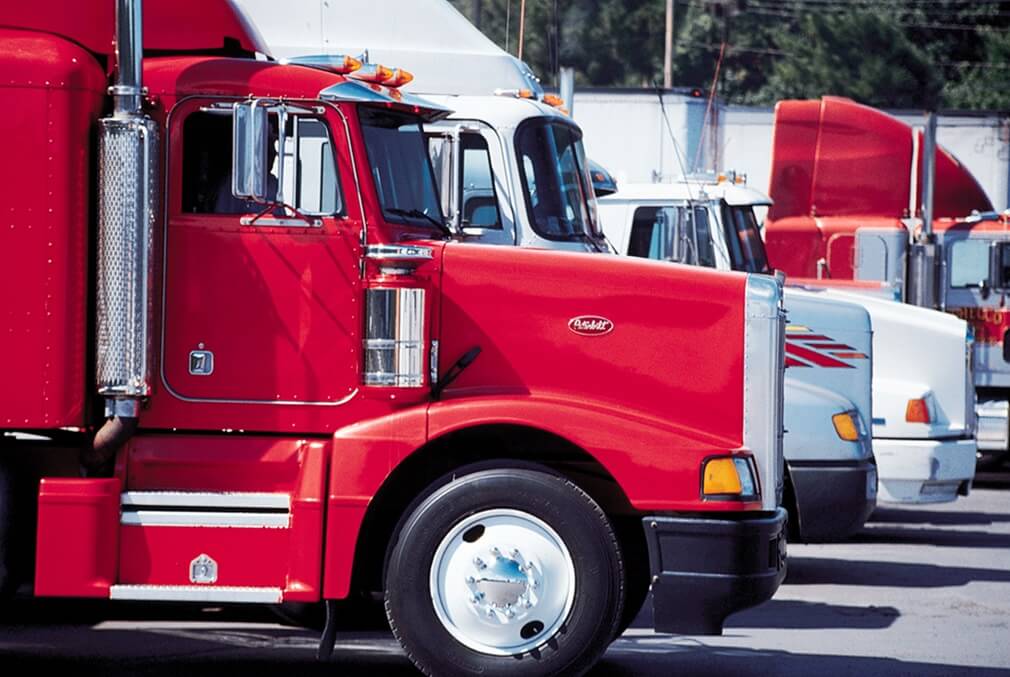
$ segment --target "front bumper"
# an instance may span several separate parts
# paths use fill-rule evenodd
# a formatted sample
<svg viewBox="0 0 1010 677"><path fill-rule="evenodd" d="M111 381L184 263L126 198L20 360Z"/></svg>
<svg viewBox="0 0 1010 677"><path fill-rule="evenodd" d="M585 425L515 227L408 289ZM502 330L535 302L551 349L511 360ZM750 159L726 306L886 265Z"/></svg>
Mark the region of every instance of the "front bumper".
<svg viewBox="0 0 1010 677"><path fill-rule="evenodd" d="M651 516L643 518L651 570L655 629L662 633L721 635L724 619L732 613L755 606L771 598L786 575L786 510L779 508L773 513L759 513L755 516Z"/></svg>
<svg viewBox="0 0 1010 677"><path fill-rule="evenodd" d="M875 507L877 495L877 467L871 460L846 462L789 462L788 467L796 499L798 533L802 541L826 541L843 539L861 528Z"/></svg>
<svg viewBox="0 0 1010 677"><path fill-rule="evenodd" d="M1005 455L1010 447L1010 402L1004 399L992 400L979 400L975 409L977 429L976 436L980 458L984 461Z"/></svg>
<svg viewBox="0 0 1010 677"><path fill-rule="evenodd" d="M873 449L878 468L879 480L879 497L880 502L913 503L937 503L954 501L958 495L968 495L975 472L977 446L974 439L920 440L873 438Z"/></svg>

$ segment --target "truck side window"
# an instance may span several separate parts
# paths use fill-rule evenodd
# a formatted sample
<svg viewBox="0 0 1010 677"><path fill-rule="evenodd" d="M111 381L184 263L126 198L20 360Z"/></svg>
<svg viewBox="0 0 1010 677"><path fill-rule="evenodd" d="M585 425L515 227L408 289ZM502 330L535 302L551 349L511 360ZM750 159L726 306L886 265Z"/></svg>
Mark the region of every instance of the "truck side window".
<svg viewBox="0 0 1010 677"><path fill-rule="evenodd" d="M319 119L300 116L289 120L286 132L285 147L284 195L300 212L317 215L345 214L342 193L336 168L334 148L327 126Z"/></svg>
<svg viewBox="0 0 1010 677"><path fill-rule="evenodd" d="M231 114L199 112L189 116L183 126L184 145L183 158L182 211L192 213L214 213L220 187L225 177L231 177L232 147Z"/></svg>
<svg viewBox="0 0 1010 677"><path fill-rule="evenodd" d="M954 242L951 248L950 277L950 286L956 288L980 287L984 283L988 284L990 276L989 245L988 240L970 239L965 239Z"/></svg>
<svg viewBox="0 0 1010 677"><path fill-rule="evenodd" d="M694 207L694 224L695 228L694 237L694 242L697 254L697 259L696 264L700 266L713 268L716 267L715 257L708 209L701 207Z"/></svg>
<svg viewBox="0 0 1010 677"><path fill-rule="evenodd" d="M462 225L467 226L494 229L502 229L502 225L494 183L488 144L482 135L467 133L460 136L462 156Z"/></svg>
<svg viewBox="0 0 1010 677"><path fill-rule="evenodd" d="M639 207L634 213L628 251L628 255L643 258L659 258L654 255L654 241L658 239L659 229L657 222L657 215L660 209L653 207Z"/></svg>
<svg viewBox="0 0 1010 677"><path fill-rule="evenodd" d="M304 116L289 116L284 132L284 158L277 158L278 145L276 138L271 142L271 174L267 195L274 196L279 186L280 162L284 163L282 194L284 202L307 214L318 215L344 215L344 203L337 173L333 144L326 126L321 120ZM232 163L232 120L229 110L192 113L183 125L183 211L193 213L237 214L258 212L266 206L236 198L231 193ZM278 124L276 114L270 114L271 129L276 137Z"/></svg>

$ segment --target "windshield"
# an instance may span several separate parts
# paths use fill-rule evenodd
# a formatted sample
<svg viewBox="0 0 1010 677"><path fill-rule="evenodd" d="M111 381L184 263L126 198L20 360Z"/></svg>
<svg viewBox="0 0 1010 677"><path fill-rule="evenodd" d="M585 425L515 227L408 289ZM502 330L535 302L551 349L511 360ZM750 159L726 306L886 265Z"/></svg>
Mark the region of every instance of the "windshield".
<svg viewBox="0 0 1010 677"><path fill-rule="evenodd" d="M404 113L361 107L359 112L372 175L385 219L389 221L430 228L443 221L426 143L418 118Z"/></svg>
<svg viewBox="0 0 1010 677"><path fill-rule="evenodd" d="M516 148L529 219L535 231L543 237L554 240L577 239L590 235L596 237L598 233L595 218L595 204L580 132L569 124L534 119L521 125L516 135Z"/></svg>
<svg viewBox="0 0 1010 677"><path fill-rule="evenodd" d="M724 205L723 210L726 234L734 270L757 273L770 273L765 249L753 208L749 206L732 206Z"/></svg>

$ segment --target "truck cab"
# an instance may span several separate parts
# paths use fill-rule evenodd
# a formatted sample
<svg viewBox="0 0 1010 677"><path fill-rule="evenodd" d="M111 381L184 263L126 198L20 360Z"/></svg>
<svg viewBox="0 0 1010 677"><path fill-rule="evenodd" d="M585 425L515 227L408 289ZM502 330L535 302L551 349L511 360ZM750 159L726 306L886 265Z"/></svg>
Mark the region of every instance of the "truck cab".
<svg viewBox="0 0 1010 677"><path fill-rule="evenodd" d="M557 256L582 272L574 278L556 277L538 281L515 267L505 278L521 280L519 297L540 293L565 297L568 283L598 285L596 273L615 261L585 254L607 250L597 227L596 205L579 129L521 68L515 71L515 59L491 44L454 11L440 3L417 3L404 10L412 21L441 26L433 32L412 31L409 41L388 38L369 47L370 60L396 55L419 76L410 88L454 114L424 125L447 224L459 246L506 260L515 253ZM779 514L783 470L781 452L781 315L760 310L762 327L776 331L746 342L748 382L762 384L759 389L747 388L745 408L763 422L747 423L744 444L753 452L760 481L767 490L762 496L762 511L768 515ZM676 631L717 632L721 623L688 626L677 620L679 605L723 616L741 607L725 598L727 578L717 594L703 586L690 593L676 581L700 580L704 571L723 568L721 554L707 564L691 557L672 565L673 540L661 534L674 523L656 520L657 539L649 536L650 565L628 580L628 604L620 629L629 623L645 597L651 574L657 628ZM244 3L268 30L266 37L290 58L356 45L360 30L369 31L366 15L350 21L328 22L320 33L300 31L296 23L265 2L251 1ZM664 342L646 341L626 354L631 374L619 387L637 391L645 374L637 362L644 356L678 350ZM569 330L579 336L605 338L613 334L614 319L604 314L580 313L570 317ZM669 335L715 320L708 310L695 318L692 291L664 319L676 327ZM730 276L745 285L745 298L767 297L755 309L781 298L777 282L735 275ZM300 3L295 16L333 13L332 7L309 1ZM595 288L603 296L628 294L631 288L609 283ZM472 53L445 55L447 40L454 45L478 43ZM473 64L495 62L495 83ZM499 302L490 288L480 290L489 304ZM685 271L684 292L691 286L696 271ZM680 413L663 414L670 422L680 419ZM685 571L675 575L669 566L685 566ZM432 68L432 54L439 54L438 68ZM593 378L587 373L574 378L580 382ZM672 380L669 387L681 388L680 378ZM443 68L447 58L455 65L450 71ZM685 540L680 551L694 550Z"/></svg>
<svg viewBox="0 0 1010 677"><path fill-rule="evenodd" d="M1003 355L1004 336L991 310L999 307L1002 292L995 291L996 252L1003 248L1005 215L996 214L988 197L975 178L955 157L938 145L928 154L926 134L883 112L840 97L825 97L820 100L779 102L776 106L770 192L774 202L765 225L765 241L772 264L808 284L899 301L951 313L968 322L975 338L973 371L974 412L977 423L977 459L980 467L998 466L1010 450L1008 362ZM929 195L931 220L924 222L924 207ZM923 351L920 364L930 364L930 352Z"/></svg>

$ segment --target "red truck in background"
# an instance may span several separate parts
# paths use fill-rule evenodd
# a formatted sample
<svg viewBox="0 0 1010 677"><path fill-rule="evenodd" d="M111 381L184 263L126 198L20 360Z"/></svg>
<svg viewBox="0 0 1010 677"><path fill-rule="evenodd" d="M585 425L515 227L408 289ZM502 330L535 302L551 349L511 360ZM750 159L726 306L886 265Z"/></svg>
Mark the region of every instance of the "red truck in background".
<svg viewBox="0 0 1010 677"><path fill-rule="evenodd" d="M935 122L921 132L885 113L843 98L828 97L812 101L783 101L776 104L770 193L773 200L764 229L769 259L792 278L817 278L864 293L878 294L952 313L969 322L974 334L973 361L979 466L997 465L1010 451L1010 342L1008 338L1007 302L1010 291L1010 213L997 214L979 183L956 158L935 144Z"/></svg>
<svg viewBox="0 0 1010 677"><path fill-rule="evenodd" d="M744 435L762 431L781 444L782 317L780 284L744 275L574 254L453 243L443 223L421 125L449 112L401 89L410 74L345 58L318 59L312 66L272 62L251 24L226 0L139 0L41 3L7 3L0 10L0 128L17 160L0 168L6 211L0 237L3 337L0 347L0 585L33 581L33 595L206 603L326 602L327 618L320 654L332 651L336 615L356 600L384 599L389 623L414 663L427 674L577 675L591 666L627 621L622 600L642 575L652 580L658 630L718 634L726 615L769 599L785 575L784 511L763 500L782 480L760 475Z"/></svg>

